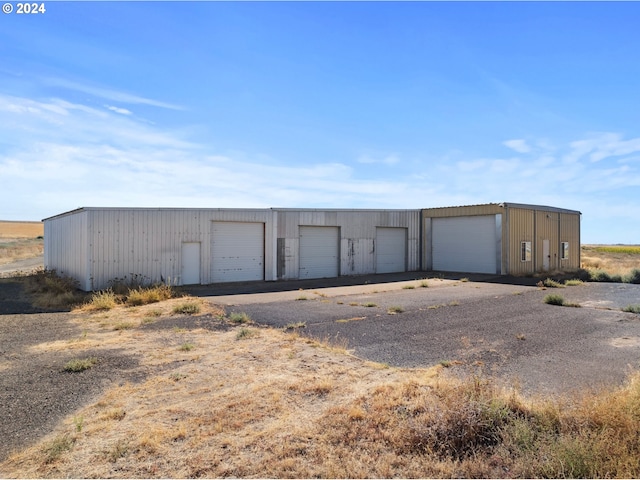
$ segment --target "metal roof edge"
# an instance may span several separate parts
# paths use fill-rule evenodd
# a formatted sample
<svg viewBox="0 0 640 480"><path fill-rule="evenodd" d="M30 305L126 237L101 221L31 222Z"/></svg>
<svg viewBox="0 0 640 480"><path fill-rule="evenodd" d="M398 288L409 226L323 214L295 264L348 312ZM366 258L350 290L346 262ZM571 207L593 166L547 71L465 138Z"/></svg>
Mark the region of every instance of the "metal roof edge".
<svg viewBox="0 0 640 480"><path fill-rule="evenodd" d="M562 213L574 214L583 215L580 211L562 208L549 206L528 204L512 203L507 202L503 202L499 205L505 208L520 208L534 210L547 211L551 212Z"/></svg>

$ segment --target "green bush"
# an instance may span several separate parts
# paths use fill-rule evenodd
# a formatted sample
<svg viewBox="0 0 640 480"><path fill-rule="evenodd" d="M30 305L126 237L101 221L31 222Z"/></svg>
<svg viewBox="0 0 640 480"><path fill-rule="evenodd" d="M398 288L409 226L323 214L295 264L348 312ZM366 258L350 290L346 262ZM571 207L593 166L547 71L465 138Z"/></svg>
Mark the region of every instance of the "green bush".
<svg viewBox="0 0 640 480"><path fill-rule="evenodd" d="M81 372L85 370L89 369L94 366L97 362L97 358L93 357L88 358L79 359L79 358L71 360L65 364L64 369L65 371L74 373Z"/></svg>
<svg viewBox="0 0 640 480"><path fill-rule="evenodd" d="M622 283L622 278L619 274L611 275L603 270L596 269L589 272L590 276L590 281L596 282L615 283Z"/></svg>
<svg viewBox="0 0 640 480"><path fill-rule="evenodd" d="M636 269L638 268L632 270L629 274L624 277L623 281L626 283L636 284L640 284L640 269Z"/></svg>
<svg viewBox="0 0 640 480"><path fill-rule="evenodd" d="M564 285L550 278L546 278L543 282L543 286L550 288L562 288L565 286Z"/></svg>
<svg viewBox="0 0 640 480"><path fill-rule="evenodd" d="M239 324L243 324L252 323L252 321L248 314L247 314L243 312L239 313L235 312L232 312L229 316L229 320L233 323Z"/></svg>
<svg viewBox="0 0 640 480"><path fill-rule="evenodd" d="M544 297L544 303L552 305L563 306L565 302L564 298L560 295L558 294L549 294Z"/></svg>
<svg viewBox="0 0 640 480"><path fill-rule="evenodd" d="M173 309L173 313L178 314L192 315L193 314L199 313L201 309L200 305L194 302L187 302L175 306Z"/></svg>

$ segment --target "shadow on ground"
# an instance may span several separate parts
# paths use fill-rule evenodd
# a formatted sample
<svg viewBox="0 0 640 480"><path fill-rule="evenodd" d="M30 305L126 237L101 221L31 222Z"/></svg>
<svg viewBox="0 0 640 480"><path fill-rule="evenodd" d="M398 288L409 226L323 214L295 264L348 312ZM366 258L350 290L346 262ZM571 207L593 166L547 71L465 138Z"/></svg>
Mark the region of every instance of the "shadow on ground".
<svg viewBox="0 0 640 480"><path fill-rule="evenodd" d="M528 286L535 286L541 278L499 275L439 272L424 272L420 271L386 274L378 274L351 276L344 276L333 278L300 280L240 282L204 285L197 285L180 287L180 290L193 296L206 297L241 294L268 293L336 287L383 284L397 282L416 281L434 278L452 280L466 279L473 282L495 283Z"/></svg>

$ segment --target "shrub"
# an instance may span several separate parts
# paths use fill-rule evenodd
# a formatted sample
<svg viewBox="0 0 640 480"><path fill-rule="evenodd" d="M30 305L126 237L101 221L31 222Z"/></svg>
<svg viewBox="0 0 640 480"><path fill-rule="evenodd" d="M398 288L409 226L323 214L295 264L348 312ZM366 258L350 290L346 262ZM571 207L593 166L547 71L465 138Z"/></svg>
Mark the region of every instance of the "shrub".
<svg viewBox="0 0 640 480"><path fill-rule="evenodd" d="M397 314L402 313L405 311L403 307L401 306L391 306L387 311L388 314Z"/></svg>
<svg viewBox="0 0 640 480"><path fill-rule="evenodd" d="M238 332L236 335L236 340L240 340L247 339L258 336L259 332L256 330L248 328L242 327Z"/></svg>
<svg viewBox="0 0 640 480"><path fill-rule="evenodd" d="M294 322L296 323L291 323L287 324L284 328L286 330L293 330L302 328L306 328L306 322Z"/></svg>
<svg viewBox="0 0 640 480"><path fill-rule="evenodd" d="M565 286L560 283L550 278L546 278L543 282L543 286L550 288L562 288Z"/></svg>
<svg viewBox="0 0 640 480"><path fill-rule="evenodd" d="M55 439L45 444L43 448L44 460L46 464L52 463L59 459L65 452L71 450L74 444L75 440L68 435L64 434L66 435L56 437Z"/></svg>
<svg viewBox="0 0 640 480"><path fill-rule="evenodd" d="M201 308L199 304L194 302L186 302L176 305L173 309L173 313L178 314L192 315L200 312Z"/></svg>
<svg viewBox="0 0 640 480"><path fill-rule="evenodd" d="M552 305L562 306L566 303L564 299L561 295L557 294L549 294L544 297L544 303Z"/></svg>
<svg viewBox="0 0 640 480"><path fill-rule="evenodd" d="M64 365L64 371L75 373L84 371L93 367L97 362L97 358L93 357L88 358L79 359L79 358L71 360Z"/></svg>
<svg viewBox="0 0 640 480"><path fill-rule="evenodd" d="M625 283L638 284L640 284L640 269L636 268L635 268L627 275L623 279Z"/></svg>
<svg viewBox="0 0 640 480"><path fill-rule="evenodd" d="M607 272L599 269L589 270L590 277L590 281L597 282L622 283L622 276L617 274L611 275Z"/></svg>
<svg viewBox="0 0 640 480"><path fill-rule="evenodd" d="M40 270L27 278L28 290L33 293L48 293L63 294L67 292L72 292L78 289L79 284L76 280L63 274L59 274L55 269L51 270L43 269L45 270Z"/></svg>
<svg viewBox="0 0 640 480"><path fill-rule="evenodd" d="M252 321L249 315L243 312L239 313L235 312L232 312L229 316L229 320L233 323L239 324L243 324L252 323Z"/></svg>
<svg viewBox="0 0 640 480"><path fill-rule="evenodd" d="M640 305L636 304L637 305L629 305L623 308L622 311L632 313L640 314Z"/></svg>
<svg viewBox="0 0 640 480"><path fill-rule="evenodd" d="M363 304L362 305L362 306L370 308L377 307L377 304L372 302L368 302Z"/></svg>
<svg viewBox="0 0 640 480"><path fill-rule="evenodd" d="M159 302L165 300L169 299L174 297L174 292L171 286L161 284L149 287L138 287L134 289L130 289L126 294L126 298L125 303L129 306L136 306Z"/></svg>
<svg viewBox="0 0 640 480"><path fill-rule="evenodd" d="M568 279L570 280L566 280L564 284L566 286L578 286L583 284L584 283L582 280L578 279Z"/></svg>
<svg viewBox="0 0 640 480"><path fill-rule="evenodd" d="M86 309L91 310L95 310L99 311L104 310L109 310L114 308L119 304L119 300L115 293L110 289L102 291L94 292L91 296L89 301L85 306Z"/></svg>

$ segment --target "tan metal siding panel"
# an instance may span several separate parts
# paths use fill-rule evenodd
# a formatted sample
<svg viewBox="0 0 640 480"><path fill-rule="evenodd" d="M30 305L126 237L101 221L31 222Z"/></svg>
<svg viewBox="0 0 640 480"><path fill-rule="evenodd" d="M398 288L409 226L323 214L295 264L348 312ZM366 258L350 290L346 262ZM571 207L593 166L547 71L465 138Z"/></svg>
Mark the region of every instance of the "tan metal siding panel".
<svg viewBox="0 0 640 480"><path fill-rule="evenodd" d="M548 264L548 271L552 271L558 269L559 265L559 214L555 212L539 211L535 211L535 218L536 239L535 252L536 263L535 265L536 271L545 271L545 256L547 256ZM549 250L548 255L545 255L544 248L545 240L548 240Z"/></svg>
<svg viewBox="0 0 640 480"><path fill-rule="evenodd" d="M562 270L576 270L580 268L580 215L574 214L570 214L560 213L560 242L569 242L569 258L560 262Z"/></svg>
<svg viewBox="0 0 640 480"><path fill-rule="evenodd" d="M422 212L423 218L433 218L450 217L465 216L488 215L503 213L504 208L497 204L487 204L483 205L478 205L454 207L447 207L423 209Z"/></svg>
<svg viewBox="0 0 640 480"><path fill-rule="evenodd" d="M511 208L508 211L509 222L508 229L508 241L509 269L507 273L514 275L524 275L534 273L534 256L532 251L531 261L521 261L521 242L531 242L532 248L534 244L534 212L531 210ZM505 241L504 245L508 245Z"/></svg>

